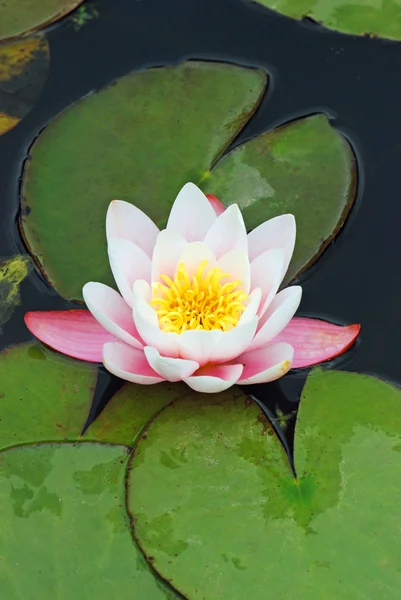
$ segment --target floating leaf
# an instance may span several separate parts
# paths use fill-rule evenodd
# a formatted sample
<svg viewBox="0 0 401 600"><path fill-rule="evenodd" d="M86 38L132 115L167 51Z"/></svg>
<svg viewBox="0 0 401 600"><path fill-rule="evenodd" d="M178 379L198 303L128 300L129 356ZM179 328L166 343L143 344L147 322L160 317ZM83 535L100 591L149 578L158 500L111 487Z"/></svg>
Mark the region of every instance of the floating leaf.
<svg viewBox="0 0 401 600"><path fill-rule="evenodd" d="M119 446L91 444L45 444L15 448L2 453L0 463L0 554L2 558L0 577L2 597L10 600L20 598L39 598L43 600L53 600L57 598L78 598L82 600L109 600L113 598L120 600L161 600L176 597L150 571L143 558L133 544L125 509L125 473L128 456L127 449Z"/></svg>
<svg viewBox="0 0 401 600"><path fill-rule="evenodd" d="M50 281L64 297L81 299L82 285L91 280L112 283L105 244L105 218L107 207L114 197L135 203L160 225L165 225L170 208L180 188L188 181L199 182L241 129L257 106L266 85L266 75L260 71L225 64L188 62L172 67L151 69L124 77L106 89L85 98L56 118L44 131L32 147L31 160L26 163L23 191L29 214L22 217L22 230L26 241ZM68 185L64 184L68 172Z"/></svg>
<svg viewBox="0 0 401 600"><path fill-rule="evenodd" d="M251 598L291 598L295 589L297 597L312 600L356 597L398 599L401 584L400 559L401 554L399 484L401 477L401 395L399 390L374 378L356 374L315 370L308 378L302 397L295 435L295 462L298 478L293 478L287 459L277 438L264 422L256 405L247 406L242 399L198 396L196 401L180 400L166 407L152 422L139 442L132 460L129 482L129 504L137 539L157 570L188 598L216 599Z"/></svg>
<svg viewBox="0 0 401 600"><path fill-rule="evenodd" d="M30 261L28 257L17 256L0 264L0 328L10 317L15 307L20 304L20 297L19 288L20 284L28 274L30 270Z"/></svg>
<svg viewBox="0 0 401 600"><path fill-rule="evenodd" d="M3 351L0 356L0 445L2 449L15 445L41 441L74 440L78 439L90 409L97 375L97 367L61 356L36 344L27 343Z"/></svg>
<svg viewBox="0 0 401 600"><path fill-rule="evenodd" d="M396 0L320 0L316 3L316 0L253 0L258 3L291 17L298 19L308 17L332 29L346 33L356 35L372 34L378 36L397 40L401 40L401 4Z"/></svg>
<svg viewBox="0 0 401 600"><path fill-rule="evenodd" d="M297 226L297 238L295 250L287 276L287 281L304 269L321 253L340 228L354 200L356 179L354 159L350 147L343 137L332 128L325 115L316 115L286 125L256 138L240 146L223 158L213 170L203 187L204 191L213 192L225 204L238 203L242 209L247 227L251 229L271 217L289 212L295 215Z"/></svg>
<svg viewBox="0 0 401 600"><path fill-rule="evenodd" d="M41 28L61 18L76 8L84 0L40 0L33 2L29 0L3 0L0 4L0 40L3 39L19 36L23 33Z"/></svg>
<svg viewBox="0 0 401 600"><path fill-rule="evenodd" d="M196 396L196 392L191 391L184 383L173 383L165 382L154 386L146 386L127 383L116 393L97 419L89 428L83 439L93 441L99 441L114 444L119 444L131 447L139 434L148 422L164 407L178 398Z"/></svg>
<svg viewBox="0 0 401 600"><path fill-rule="evenodd" d="M40 94L47 78L49 63L49 47L45 36L38 35L7 43L0 44L0 135L12 129L32 109Z"/></svg>

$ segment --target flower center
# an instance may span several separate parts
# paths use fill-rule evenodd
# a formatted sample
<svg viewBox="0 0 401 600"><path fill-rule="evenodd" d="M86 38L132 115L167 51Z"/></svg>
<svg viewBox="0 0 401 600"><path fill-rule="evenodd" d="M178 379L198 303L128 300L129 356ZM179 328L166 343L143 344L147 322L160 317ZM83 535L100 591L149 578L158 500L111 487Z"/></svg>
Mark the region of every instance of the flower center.
<svg viewBox="0 0 401 600"><path fill-rule="evenodd" d="M188 330L212 330L217 329L223 331L229 330L236 326L242 313L246 307L247 294L238 288L240 281L230 281L223 284L222 280L229 278L229 274L216 267L211 269L205 274L207 261L203 261L194 276L190 278L184 263L179 263L173 281L166 274L159 277L165 283L156 283L152 284L153 296L150 303L157 313L161 330L167 332L182 333Z"/></svg>

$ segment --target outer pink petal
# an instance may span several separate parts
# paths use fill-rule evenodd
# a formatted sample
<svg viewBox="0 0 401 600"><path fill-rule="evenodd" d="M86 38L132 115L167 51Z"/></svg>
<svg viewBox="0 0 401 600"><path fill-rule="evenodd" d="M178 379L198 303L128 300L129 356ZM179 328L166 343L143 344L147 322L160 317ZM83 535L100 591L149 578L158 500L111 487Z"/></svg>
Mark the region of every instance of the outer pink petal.
<svg viewBox="0 0 401 600"><path fill-rule="evenodd" d="M215 221L208 231L203 242L212 249L217 259L228 252L235 249L239 249L243 251L248 255L248 246L246 230L243 218L240 210L236 204L233 204L228 207Z"/></svg>
<svg viewBox="0 0 401 600"><path fill-rule="evenodd" d="M176 232L175 231L166 229L160 232L157 239L152 258L151 279L152 283L155 282L160 281L160 275L163 274L173 278L175 273L180 254L187 243L183 236Z"/></svg>
<svg viewBox="0 0 401 600"><path fill-rule="evenodd" d="M266 345L274 339L286 326L293 317L299 306L302 294L302 288L299 286L291 286L283 290L276 295L261 319L259 321L257 332L249 347L249 351Z"/></svg>
<svg viewBox="0 0 401 600"><path fill-rule="evenodd" d="M159 229L148 216L139 209L130 203L118 200L113 200L109 206L106 218L106 232L108 240L115 237L128 240L140 247L151 258Z"/></svg>
<svg viewBox="0 0 401 600"><path fill-rule="evenodd" d="M102 327L118 339L136 348L142 349L143 345L139 334L135 325L131 310L124 300L116 291L102 283L90 282L83 287L83 297L88 308L92 314Z"/></svg>
<svg viewBox="0 0 401 600"><path fill-rule="evenodd" d="M149 364L143 352L119 342L105 344L103 350L103 363L107 370L113 374L127 381L144 385L149 385L158 383L164 380L149 366Z"/></svg>
<svg viewBox="0 0 401 600"><path fill-rule="evenodd" d="M293 253L296 235L296 225L294 216L290 214L284 214L269 220L257 227L248 235L249 257L251 261L267 250L275 248L279 248L283 249L285 258L284 261L284 270L286 272Z"/></svg>
<svg viewBox="0 0 401 600"><path fill-rule="evenodd" d="M191 376L199 367L198 363L194 361L175 358L164 357L154 348L148 346L144 348L145 355L150 366L164 379L171 382L175 382L180 381L187 377Z"/></svg>
<svg viewBox="0 0 401 600"><path fill-rule="evenodd" d="M290 368L293 360L294 352L293 348L288 343L277 343L245 353L236 360L242 362L244 366L243 372L239 384L254 384L263 383L276 380L286 374Z"/></svg>
<svg viewBox="0 0 401 600"><path fill-rule="evenodd" d="M206 194L206 196L218 217L221 214L225 211L225 207L217 197L211 194Z"/></svg>
<svg viewBox="0 0 401 600"><path fill-rule="evenodd" d="M109 260L112 272L117 285L126 303L132 308L133 302L133 283L138 279L143 279L150 282L151 272L151 261L148 255L138 246L127 240L116 238L109 238L108 249Z"/></svg>
<svg viewBox="0 0 401 600"><path fill-rule="evenodd" d="M251 264L251 290L259 287L262 291L262 297L259 310L260 319L271 303L280 285L285 273L284 266L284 251L281 249L272 249L265 252L256 258Z"/></svg>
<svg viewBox="0 0 401 600"><path fill-rule="evenodd" d="M360 325L356 324L345 326L339 326L318 319L302 318L293 318L290 322L274 340L276 342L287 342L294 348L295 354L292 368L298 368L310 366L325 361L329 360L343 353L350 348L357 338L360 331Z"/></svg>
<svg viewBox="0 0 401 600"><path fill-rule="evenodd" d="M234 365L213 365L200 369L192 376L184 379L188 386L196 391L206 393L216 393L226 390L237 382L241 375L243 368L239 363Z"/></svg>
<svg viewBox="0 0 401 600"><path fill-rule="evenodd" d="M103 345L108 342L115 341L117 339L105 330L92 315L88 310L69 310L67 311L49 311L29 312L25 314L25 323L33 335L52 348L66 355L82 360L92 362L102 362L102 353Z"/></svg>
<svg viewBox="0 0 401 600"><path fill-rule="evenodd" d="M167 224L167 229L175 231L179 233L189 242L202 241L211 225L216 219L216 214L203 192L192 183L187 183L180 191L172 207Z"/></svg>

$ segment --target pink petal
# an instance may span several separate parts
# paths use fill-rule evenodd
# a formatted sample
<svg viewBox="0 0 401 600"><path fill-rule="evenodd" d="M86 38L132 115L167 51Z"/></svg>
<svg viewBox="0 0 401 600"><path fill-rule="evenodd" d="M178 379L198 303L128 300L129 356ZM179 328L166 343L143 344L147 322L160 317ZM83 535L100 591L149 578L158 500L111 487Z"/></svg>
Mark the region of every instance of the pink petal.
<svg viewBox="0 0 401 600"><path fill-rule="evenodd" d="M233 365L211 365L200 369L192 376L184 379L188 386L196 391L206 393L216 393L224 391L236 383L240 377L243 369L242 365L238 364Z"/></svg>
<svg viewBox="0 0 401 600"><path fill-rule="evenodd" d="M102 283L90 282L83 287L83 297L88 308L95 318L102 326L106 330L118 339L138 349L142 349L143 345L139 334L135 325L131 310L122 297L116 291Z"/></svg>
<svg viewBox="0 0 401 600"><path fill-rule="evenodd" d="M109 206L106 218L106 234L108 240L115 237L130 241L138 246L151 258L159 229L148 216L139 209L130 203L118 200L113 200Z"/></svg>
<svg viewBox="0 0 401 600"><path fill-rule="evenodd" d="M66 355L82 360L92 362L102 362L102 350L105 343L113 341L117 339L105 330L92 315L88 310L69 310L67 311L42 311L26 313L24 318L27 327L31 333L48 346Z"/></svg>
<svg viewBox="0 0 401 600"><path fill-rule="evenodd" d="M360 325L356 324L345 326L339 326L321 320L308 318L293 318L289 323L274 340L276 342L287 342L294 348L295 354L292 368L298 368L310 366L325 361L329 360L343 353L350 348L355 341L360 331Z"/></svg>
<svg viewBox="0 0 401 600"><path fill-rule="evenodd" d="M158 383L164 380L149 366L143 351L131 347L119 342L105 344L103 350L103 363L108 371L124 380L144 385L149 385Z"/></svg>
<svg viewBox="0 0 401 600"><path fill-rule="evenodd" d="M249 347L249 350L265 346L275 338L287 325L294 315L300 304L303 289L299 286L291 286L283 290L276 295L268 308L259 321L257 332Z"/></svg>
<svg viewBox="0 0 401 600"><path fill-rule="evenodd" d="M109 238L108 251L110 266L116 283L126 303L132 308L133 302L133 283L138 279L143 279L150 282L151 272L151 261L148 255L138 246L128 240L117 238Z"/></svg>
<svg viewBox="0 0 401 600"><path fill-rule="evenodd" d="M202 241L208 230L216 219L216 214L203 192L192 183L187 183L180 191L172 207L167 224L167 229L172 230L180 234L189 242Z"/></svg>
<svg viewBox="0 0 401 600"><path fill-rule="evenodd" d="M291 367L294 354L293 348L288 343L276 343L243 354L243 355L236 360L243 363L244 367L242 375L239 384L255 384L273 381L285 375Z"/></svg>
<svg viewBox="0 0 401 600"><path fill-rule="evenodd" d="M206 196L218 217L221 214L225 211L225 207L217 197L211 194L206 194Z"/></svg>
<svg viewBox="0 0 401 600"><path fill-rule="evenodd" d="M148 346L144 348L145 355L150 366L164 379L171 382L175 382L180 381L187 377L191 376L199 367L198 363L194 361L175 358L164 357L154 348Z"/></svg>
<svg viewBox="0 0 401 600"><path fill-rule="evenodd" d="M240 210L236 204L233 204L228 207L215 221L208 231L203 242L212 249L217 259L228 252L235 249L240 249L248 255L248 247L246 230L243 218Z"/></svg>
<svg viewBox="0 0 401 600"><path fill-rule="evenodd" d="M160 275L164 274L173 279L179 259L180 254L187 243L185 239L178 233L172 230L166 230L161 231L158 235L152 258L151 277L151 283L160 281Z"/></svg>
<svg viewBox="0 0 401 600"><path fill-rule="evenodd" d="M251 262L258 256L267 250L278 248L284 249L284 271L286 272L293 253L295 243L296 231L296 225L294 216L290 214L284 214L266 221L252 231L248 236L249 258Z"/></svg>
<svg viewBox="0 0 401 600"><path fill-rule="evenodd" d="M262 291L262 297L259 310L259 317L261 318L271 303L280 285L285 273L284 266L284 251L281 249L272 249L265 252L252 261L251 266L251 289L260 288Z"/></svg>

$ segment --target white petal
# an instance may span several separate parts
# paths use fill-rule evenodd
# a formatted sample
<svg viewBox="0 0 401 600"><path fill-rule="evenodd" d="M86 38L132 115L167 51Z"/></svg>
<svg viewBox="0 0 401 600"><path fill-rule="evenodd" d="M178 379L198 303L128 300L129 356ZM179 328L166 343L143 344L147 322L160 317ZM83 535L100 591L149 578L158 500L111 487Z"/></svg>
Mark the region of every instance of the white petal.
<svg viewBox="0 0 401 600"><path fill-rule="evenodd" d="M262 291L262 297L259 312L259 318L263 315L277 292L285 273L284 270L284 251L281 249L272 249L265 252L257 257L251 264L251 289L260 288Z"/></svg>
<svg viewBox="0 0 401 600"><path fill-rule="evenodd" d="M299 306L302 295L302 288L299 286L293 286L285 289L278 293L275 297L259 322L259 328L251 344L249 349L255 349L266 345L276 337L286 326L292 318Z"/></svg>
<svg viewBox="0 0 401 600"><path fill-rule="evenodd" d="M180 233L188 242L202 241L210 227L216 219L216 214L209 201L200 189L192 183L187 183L180 191L172 207L167 224L167 229Z"/></svg>
<svg viewBox="0 0 401 600"><path fill-rule="evenodd" d="M199 375L195 374L191 377L184 379L188 386L196 391L206 393L216 393L224 391L236 383L240 377L243 369L242 365L238 364L234 365L212 365L209 367L204 367L198 371Z"/></svg>
<svg viewBox="0 0 401 600"><path fill-rule="evenodd" d="M179 356L178 348L179 340L179 335L175 333L168 333L164 332L160 329L157 314L149 304L152 294L150 286L146 281L138 281L134 285L134 296L133 317L138 331L141 337L148 346L154 347L164 356L176 358Z"/></svg>
<svg viewBox="0 0 401 600"><path fill-rule="evenodd" d="M234 359L244 352L245 352L254 337L257 328L258 320L256 316L254 318L242 324L238 325L229 331L223 332L223 336L212 346L210 353L210 361L213 363L222 363L230 361Z"/></svg>
<svg viewBox="0 0 401 600"><path fill-rule="evenodd" d="M137 350L122 343L114 342L109 342L104 345L103 350L103 363L107 370L118 377L127 381L144 385L149 385L162 382L163 380L149 365L143 351Z"/></svg>
<svg viewBox="0 0 401 600"><path fill-rule="evenodd" d="M296 225L294 216L290 214L284 214L271 219L263 223L254 229L248 236L249 258L251 262L258 256L267 250L278 248L284 249L284 270L286 272L293 253L296 235Z"/></svg>
<svg viewBox="0 0 401 600"><path fill-rule="evenodd" d="M151 258L156 238L159 232L158 228L148 216L139 209L130 203L118 200L113 200L109 206L106 218L106 233L108 241L112 238L116 237L128 240L140 247Z"/></svg>
<svg viewBox="0 0 401 600"><path fill-rule="evenodd" d="M245 310L242 314L238 322L238 326L243 324L253 319L256 315L258 311L260 304L262 296L262 292L261 292L260 288L255 288L248 298L248 303Z"/></svg>
<svg viewBox="0 0 401 600"><path fill-rule="evenodd" d="M175 358L164 357L154 348L148 346L143 349L150 366L164 379L171 382L175 382L180 381L187 377L191 376L199 367L198 363L194 361Z"/></svg>
<svg viewBox="0 0 401 600"><path fill-rule="evenodd" d="M108 245L108 252L111 269L117 285L124 299L131 308L133 301L133 294L132 290L134 281L138 279L143 279L150 282L151 266L151 261L147 254L138 246L127 240L119 238L110 238Z"/></svg>
<svg viewBox="0 0 401 600"><path fill-rule="evenodd" d="M192 242L185 246L180 254L179 261L184 263L189 277L191 277L195 274L202 262L207 261L207 266L204 272L206 274L208 270L216 266L217 262L213 252L208 246L201 242Z"/></svg>
<svg viewBox="0 0 401 600"><path fill-rule="evenodd" d="M293 361L294 353L293 347L286 343L277 343L248 352L237 359L238 362L242 362L244 366L243 372L239 384L253 384L264 383L275 380L286 374L291 367Z"/></svg>
<svg viewBox="0 0 401 600"><path fill-rule="evenodd" d="M89 310L98 322L110 333L122 341L138 349L142 349L143 345L133 319L132 312L129 307L120 295L116 291L101 283L93 282L88 282L83 289L83 296L86 304Z"/></svg>
<svg viewBox="0 0 401 600"><path fill-rule="evenodd" d="M173 279L180 254L187 243L187 242L180 234L172 230L166 230L161 231L157 238L152 258L151 277L152 284L154 282L160 281L160 275L164 274Z"/></svg>
<svg viewBox="0 0 401 600"><path fill-rule="evenodd" d="M213 330L209 331L203 330L188 330L179 335L179 355L186 359L195 361L202 365L204 365L210 362L213 349L225 334L219 330Z"/></svg>
<svg viewBox="0 0 401 600"><path fill-rule="evenodd" d="M250 265L247 254L243 250L235 249L221 256L216 265L223 271L228 273L231 281L238 280L242 283L237 287L249 294L250 284Z"/></svg>
<svg viewBox="0 0 401 600"><path fill-rule="evenodd" d="M240 210L236 204L233 204L228 207L215 221L208 231L203 242L212 249L217 259L231 250L238 249L244 251L248 256L248 246L246 230L243 218Z"/></svg>

